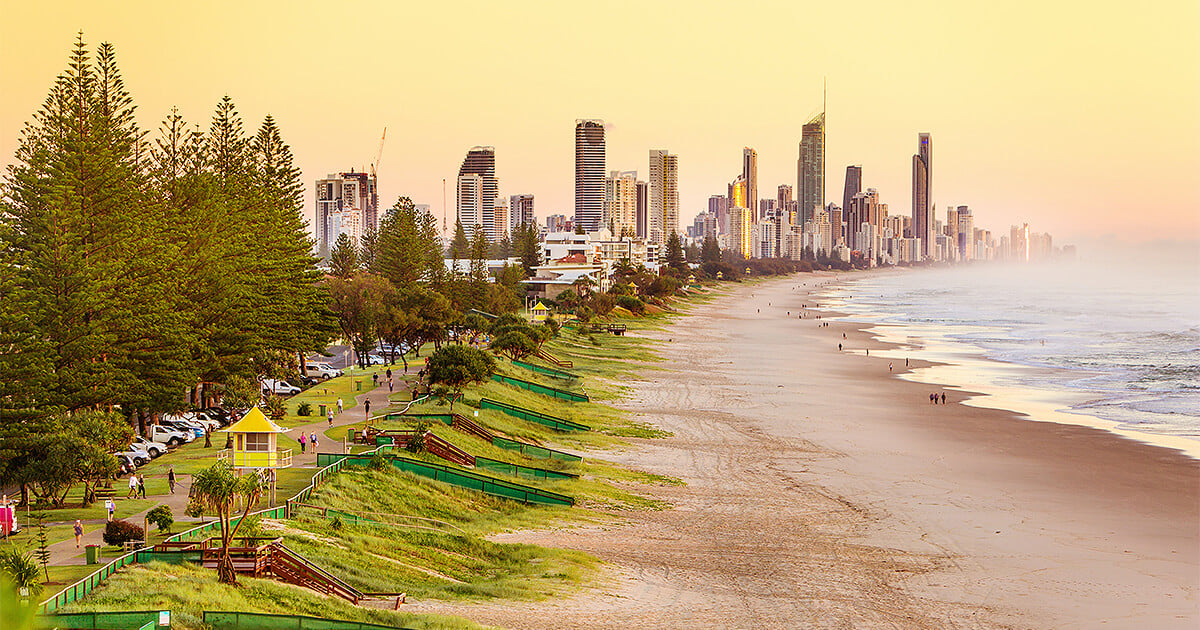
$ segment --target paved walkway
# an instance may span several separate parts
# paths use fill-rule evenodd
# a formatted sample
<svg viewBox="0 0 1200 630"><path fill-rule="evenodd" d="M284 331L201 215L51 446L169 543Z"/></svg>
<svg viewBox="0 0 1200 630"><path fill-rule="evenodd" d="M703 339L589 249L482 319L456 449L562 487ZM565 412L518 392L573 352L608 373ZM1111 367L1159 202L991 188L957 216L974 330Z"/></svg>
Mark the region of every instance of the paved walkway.
<svg viewBox="0 0 1200 630"><path fill-rule="evenodd" d="M330 427L345 426L360 422L366 418L363 402L370 400L372 416L379 415L391 405L389 394L399 402L407 402L411 391L406 385L405 376L412 380L424 363L423 357L416 366L410 359L410 370L406 376L402 366L393 367L394 389L390 394L385 383L369 391L355 396L356 406L347 408L341 414L335 414L332 425L324 419L290 429L285 433L294 439L299 437L302 430L306 434L318 434L318 453L344 453L343 441L328 439L323 433ZM90 519L82 521L86 525L101 525L92 531L85 533L78 549L73 536L68 540L50 545L50 566L81 565L86 562L84 546L92 544L104 546L102 538L105 519ZM187 529L180 524L200 523L202 519L194 519L183 515L187 505L191 480L190 475L180 475L174 494L150 495L146 498L158 501L154 506L123 519L139 525L143 524L146 514L157 505L168 505L176 519L175 530ZM293 453L293 467L316 468L316 453L309 447L305 453ZM121 490L125 488L124 484L114 483L118 491L117 501L121 500Z"/></svg>

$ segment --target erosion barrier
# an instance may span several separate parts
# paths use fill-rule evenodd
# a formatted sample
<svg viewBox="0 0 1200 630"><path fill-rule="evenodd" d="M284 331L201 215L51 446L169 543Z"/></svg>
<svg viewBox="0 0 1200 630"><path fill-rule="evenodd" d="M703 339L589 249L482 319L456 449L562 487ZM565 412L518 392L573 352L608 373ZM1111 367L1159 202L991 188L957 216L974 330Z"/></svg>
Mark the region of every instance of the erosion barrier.
<svg viewBox="0 0 1200 630"><path fill-rule="evenodd" d="M574 499L568 496L440 464L391 455L389 458L393 466L401 470L453 485L478 491L495 496L519 501L529 504L560 505L574 505ZM346 461L347 465L364 466L370 464L370 458L357 455L329 454L320 454Z"/></svg>
<svg viewBox="0 0 1200 630"><path fill-rule="evenodd" d="M410 414L406 415L390 414L385 417L389 420L402 420L414 418L429 418L436 419L451 426L457 430L474 435L502 449L518 451L527 457L545 459L554 459L571 462L579 462L583 460L581 456L505 437L495 435L468 417L456 414ZM318 462L322 461L318 454Z"/></svg>
<svg viewBox="0 0 1200 630"><path fill-rule="evenodd" d="M570 402L587 402L591 399L585 394L558 389L532 382L500 374L492 374L491 380L514 386L530 391Z"/></svg>
<svg viewBox="0 0 1200 630"><path fill-rule="evenodd" d="M512 364L519 367L552 377L567 380L572 380L580 378L578 375L565 371L516 360L512 360Z"/></svg>
<svg viewBox="0 0 1200 630"><path fill-rule="evenodd" d="M544 459L553 459L570 462L581 462L583 458L577 455L515 440L499 436L493 436L492 441L493 445L503 449L517 451L528 457Z"/></svg>
<svg viewBox="0 0 1200 630"><path fill-rule="evenodd" d="M294 615L283 615L229 611L203 611L203 623L215 630L398 630L394 627L354 621L340 620Z"/></svg>
<svg viewBox="0 0 1200 630"><path fill-rule="evenodd" d="M578 475L569 473L525 466L484 457L475 456L475 465L476 469L486 470L490 472L543 480L568 479L577 479Z"/></svg>
<svg viewBox="0 0 1200 630"><path fill-rule="evenodd" d="M41 615L35 617L34 628L69 628L77 630L117 630L151 628L169 628L171 624L170 611L151 610L145 611L84 612Z"/></svg>
<svg viewBox="0 0 1200 630"><path fill-rule="evenodd" d="M586 425L547 414L491 399L483 398L480 402L480 409L491 409L500 411L508 415L549 427L559 431L590 431L590 427Z"/></svg>

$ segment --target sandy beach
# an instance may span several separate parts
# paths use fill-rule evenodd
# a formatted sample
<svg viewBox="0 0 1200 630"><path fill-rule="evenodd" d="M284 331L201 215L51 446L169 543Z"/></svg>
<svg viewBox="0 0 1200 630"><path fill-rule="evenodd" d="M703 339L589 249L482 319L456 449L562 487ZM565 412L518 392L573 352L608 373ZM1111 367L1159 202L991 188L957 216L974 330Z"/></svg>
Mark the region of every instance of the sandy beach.
<svg viewBox="0 0 1200 630"><path fill-rule="evenodd" d="M683 479L687 485L655 487L652 494L673 504L674 509L623 514L619 525L509 533L497 539L584 550L609 563L604 583L567 598L530 603L474 603L412 602L409 611L457 614L506 628L714 627L731 628L1194 628L1200 624L1200 463L1174 451L1128 440L1095 428L1023 420L1010 412L961 405L968 393L946 390L948 405L929 405L928 395L940 386L897 379L904 362L863 354L885 346L853 324L798 317L801 305L814 303L808 292L833 276L804 274L734 289L656 332L663 370L647 370L622 406L675 435L665 440L638 440L635 448L603 456L649 471Z"/></svg>

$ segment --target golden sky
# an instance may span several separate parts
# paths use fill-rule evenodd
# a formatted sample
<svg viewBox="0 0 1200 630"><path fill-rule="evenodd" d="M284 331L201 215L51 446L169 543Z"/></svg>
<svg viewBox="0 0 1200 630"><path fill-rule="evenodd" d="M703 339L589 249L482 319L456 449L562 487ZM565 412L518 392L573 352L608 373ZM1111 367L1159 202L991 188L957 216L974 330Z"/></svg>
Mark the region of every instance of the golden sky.
<svg viewBox="0 0 1200 630"><path fill-rule="evenodd" d="M1128 2L969 1L753 2L253 2L54 2L0 0L0 161L10 163L19 133L65 64L77 30L92 44L111 41L144 127L155 127L174 104L189 121L206 124L219 97L231 94L251 130L270 112L278 120L306 181L373 162L382 129L389 130L379 176L383 204L404 193L440 212L442 178L452 186L462 156L473 145L495 145L502 194L534 193L538 216L573 212L573 127L575 118L604 118L608 124L608 169L647 171L649 148L666 148L680 156L681 222L688 223L740 170L743 145L759 150L760 196L795 181L800 126L821 107L821 79L828 78L827 200L841 201L845 165L863 164L865 186L877 188L893 214L911 212L911 157L920 131L934 134L934 202L972 206L978 226L1002 231L1017 221L1054 233L1057 244L1114 234L1130 241L1200 237L1200 10L1195 0Z"/></svg>

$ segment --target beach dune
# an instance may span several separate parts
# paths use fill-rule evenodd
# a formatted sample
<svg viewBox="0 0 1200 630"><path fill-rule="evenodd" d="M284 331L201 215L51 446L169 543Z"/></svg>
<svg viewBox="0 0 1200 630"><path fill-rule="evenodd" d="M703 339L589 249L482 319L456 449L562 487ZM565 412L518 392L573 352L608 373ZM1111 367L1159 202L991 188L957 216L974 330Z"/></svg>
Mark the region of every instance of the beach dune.
<svg viewBox="0 0 1200 630"><path fill-rule="evenodd" d="M498 539L586 550L610 564L611 580L574 596L535 603L416 604L420 610L461 614L478 621L513 628L713 627L738 628L1200 628L1200 464L1184 455L1087 427L1028 421L1005 411L960 405L968 393L900 379L904 362L878 356L884 346L852 323L796 317L817 284L834 280L831 275L804 274L736 288L654 333L665 369L649 371L623 405L674 435L667 440L639 440L635 449L604 456L687 482L652 489L674 509L626 514L619 525L511 533ZM947 405L929 405L928 393L946 391Z"/></svg>

